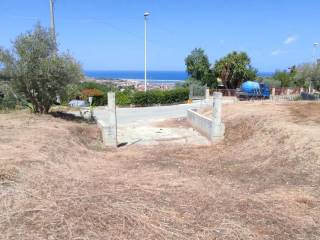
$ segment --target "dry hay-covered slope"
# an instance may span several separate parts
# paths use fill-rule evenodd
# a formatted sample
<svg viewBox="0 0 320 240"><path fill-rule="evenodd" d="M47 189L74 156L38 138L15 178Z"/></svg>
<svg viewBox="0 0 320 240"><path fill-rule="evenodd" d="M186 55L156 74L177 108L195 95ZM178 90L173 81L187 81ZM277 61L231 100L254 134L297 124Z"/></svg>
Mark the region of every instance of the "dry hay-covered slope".
<svg viewBox="0 0 320 240"><path fill-rule="evenodd" d="M217 145L209 147L175 146L162 145L151 147L130 146L115 150L103 148L99 141L99 132L95 125L64 120L50 116L38 116L22 113L1 114L0 120L0 239L320 239L320 142L320 104L255 104L242 103L226 106L223 113L227 128L225 141Z"/></svg>

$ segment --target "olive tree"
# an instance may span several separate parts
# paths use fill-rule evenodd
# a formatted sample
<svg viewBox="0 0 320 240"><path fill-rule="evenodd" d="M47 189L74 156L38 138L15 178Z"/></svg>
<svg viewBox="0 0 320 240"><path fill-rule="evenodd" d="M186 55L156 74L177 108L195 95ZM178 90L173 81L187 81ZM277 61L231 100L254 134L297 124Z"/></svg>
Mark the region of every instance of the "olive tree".
<svg viewBox="0 0 320 240"><path fill-rule="evenodd" d="M234 89L240 86L241 83L246 80L254 80L257 76L257 70L251 66L251 60L245 52L232 52L227 55L216 62L213 68L213 71L216 77L221 79L224 85L228 89Z"/></svg>
<svg viewBox="0 0 320 240"><path fill-rule="evenodd" d="M294 80L297 86L302 87L309 87L309 88L313 87L316 89L320 89L320 64L303 64L297 67L297 72L295 76Z"/></svg>
<svg viewBox="0 0 320 240"><path fill-rule="evenodd" d="M56 100L56 96L63 94L68 84L78 82L83 76L82 71L78 62L68 53L59 53L57 46L49 30L39 25L35 26L34 30L18 36L14 42L12 50L0 49L0 63L3 65L2 72L9 78L15 92L23 95L32 104L34 113L48 113L50 108Z"/></svg>

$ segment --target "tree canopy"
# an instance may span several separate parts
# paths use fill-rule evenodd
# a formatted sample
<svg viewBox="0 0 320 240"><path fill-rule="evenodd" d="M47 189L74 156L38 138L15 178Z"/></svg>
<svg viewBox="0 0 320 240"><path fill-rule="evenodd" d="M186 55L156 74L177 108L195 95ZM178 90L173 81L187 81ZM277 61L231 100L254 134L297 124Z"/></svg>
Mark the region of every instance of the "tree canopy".
<svg viewBox="0 0 320 240"><path fill-rule="evenodd" d="M81 68L78 62L68 53L59 53L55 42L49 30L39 25L35 26L34 30L21 35L14 41L12 50L0 49L0 62L3 66L2 70L2 74L9 78L15 91L24 95L33 106L34 112L41 113L47 113L52 105L56 100L56 96L63 94L67 85L78 81L83 77Z"/></svg>
<svg viewBox="0 0 320 240"><path fill-rule="evenodd" d="M320 89L320 64L303 64L299 66L298 65L294 80L295 84L300 87L313 87L316 89Z"/></svg>
<svg viewBox="0 0 320 240"><path fill-rule="evenodd" d="M202 85L206 85L212 87L216 85L216 81L214 77L208 57L203 49L199 48L195 48L186 58L185 60L186 70L188 72L189 76L189 81L192 82L200 83Z"/></svg>
<svg viewBox="0 0 320 240"><path fill-rule="evenodd" d="M281 71L277 70L273 76L274 79L280 82L280 87L286 87L295 86L299 85L295 82L295 77L297 73L296 66L292 66L289 72L287 71Z"/></svg>
<svg viewBox="0 0 320 240"><path fill-rule="evenodd" d="M241 83L247 80L255 80L257 76L257 70L251 66L251 60L245 52L239 52L233 51L235 52L230 53L216 62L213 68L213 70L215 77L220 78L227 89L234 89L240 86Z"/></svg>

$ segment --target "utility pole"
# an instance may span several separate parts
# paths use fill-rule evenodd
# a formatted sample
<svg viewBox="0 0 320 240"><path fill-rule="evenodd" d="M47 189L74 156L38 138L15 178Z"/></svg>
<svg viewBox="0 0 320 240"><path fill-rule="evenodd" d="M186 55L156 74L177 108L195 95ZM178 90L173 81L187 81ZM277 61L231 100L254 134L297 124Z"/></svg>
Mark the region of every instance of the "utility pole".
<svg viewBox="0 0 320 240"><path fill-rule="evenodd" d="M317 48L319 45L319 43L314 43L313 46L313 55L315 64L317 64Z"/></svg>
<svg viewBox="0 0 320 240"><path fill-rule="evenodd" d="M144 13L145 31L145 70L144 75L145 87L144 89L146 93L147 90L147 22L148 16L151 14L147 12Z"/></svg>
<svg viewBox="0 0 320 240"><path fill-rule="evenodd" d="M313 56L314 60L313 58L314 64L314 70L317 66L317 51L316 51L319 44L320 43L314 43L313 46ZM312 82L310 79L309 84L309 94L311 93L312 87Z"/></svg>
<svg viewBox="0 0 320 240"><path fill-rule="evenodd" d="M56 43L55 25L54 7L54 1L56 0L49 0L50 2L50 13L51 19L50 17L51 22L50 20L51 24L50 27L52 36L53 38L54 43Z"/></svg>

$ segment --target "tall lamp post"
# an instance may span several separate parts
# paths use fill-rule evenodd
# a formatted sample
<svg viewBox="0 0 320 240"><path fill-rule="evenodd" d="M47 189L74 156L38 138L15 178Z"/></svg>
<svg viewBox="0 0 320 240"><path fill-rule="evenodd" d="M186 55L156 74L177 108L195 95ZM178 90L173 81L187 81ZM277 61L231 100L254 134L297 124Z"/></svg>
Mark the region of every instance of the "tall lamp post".
<svg viewBox="0 0 320 240"><path fill-rule="evenodd" d="M146 93L147 90L147 23L148 17L150 14L149 12L145 12L144 14L145 30L145 68L144 75L145 87L144 89Z"/></svg>
<svg viewBox="0 0 320 240"><path fill-rule="evenodd" d="M49 0L50 2L50 18L51 28L50 26L51 30L52 37L54 41L55 42L56 42L55 27L55 20L54 11L55 7L54 4L54 0Z"/></svg>
<svg viewBox="0 0 320 240"><path fill-rule="evenodd" d="M316 65L317 63L317 53L316 55L317 51L316 51L319 44L320 43L314 43L313 45L314 49L313 47L313 52L315 63Z"/></svg>
<svg viewBox="0 0 320 240"><path fill-rule="evenodd" d="M318 43L314 43L313 46L313 58L314 58L313 60L316 68L317 62L317 57L316 52L317 46L320 44ZM312 88L312 80L310 80L309 83L309 88L308 90L310 91L308 91L310 95Z"/></svg>

